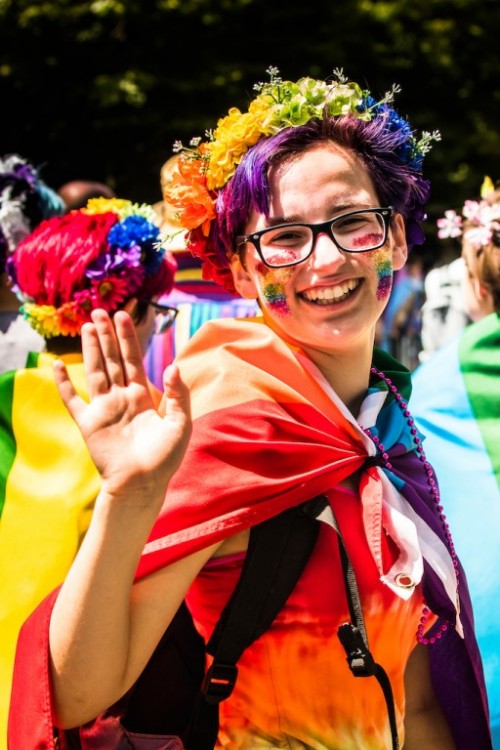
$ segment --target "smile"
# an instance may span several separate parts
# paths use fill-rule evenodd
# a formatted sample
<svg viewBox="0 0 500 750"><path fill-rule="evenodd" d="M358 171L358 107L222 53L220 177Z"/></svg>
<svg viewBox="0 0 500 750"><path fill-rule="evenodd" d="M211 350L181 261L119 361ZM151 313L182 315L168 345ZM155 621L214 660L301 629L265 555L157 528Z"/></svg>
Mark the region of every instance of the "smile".
<svg viewBox="0 0 500 750"><path fill-rule="evenodd" d="M324 287L316 289L312 289L302 292L301 296L308 301L320 305L336 304L345 300L361 285L361 279L351 279L343 283L330 287Z"/></svg>

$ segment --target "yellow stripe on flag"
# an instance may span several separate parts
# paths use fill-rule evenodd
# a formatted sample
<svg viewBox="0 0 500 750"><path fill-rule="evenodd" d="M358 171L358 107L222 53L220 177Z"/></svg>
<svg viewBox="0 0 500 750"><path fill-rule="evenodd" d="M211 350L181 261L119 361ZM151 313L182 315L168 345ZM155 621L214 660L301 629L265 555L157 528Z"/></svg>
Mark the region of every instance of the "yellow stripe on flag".
<svg viewBox="0 0 500 750"><path fill-rule="evenodd" d="M73 560L89 524L94 502L100 486L99 476L91 460L79 431L59 397L52 374L52 356L40 356L38 368L22 370L16 373L12 414L13 430L16 442L16 456L7 480L5 505L0 526L0 750L6 747L6 725L15 647L20 627L28 615L49 592L62 582ZM80 395L86 398L87 390L80 355L61 358L67 363L71 379Z"/></svg>

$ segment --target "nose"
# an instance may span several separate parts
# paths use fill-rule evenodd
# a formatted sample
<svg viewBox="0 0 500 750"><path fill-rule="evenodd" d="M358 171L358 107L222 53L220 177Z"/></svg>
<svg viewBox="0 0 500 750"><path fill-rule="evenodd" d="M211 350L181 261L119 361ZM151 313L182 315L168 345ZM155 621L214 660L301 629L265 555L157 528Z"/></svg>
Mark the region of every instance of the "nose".
<svg viewBox="0 0 500 750"><path fill-rule="evenodd" d="M328 231L320 231L317 235L313 244L313 248L310 260L314 267L337 266L345 261L345 257L334 241L331 235Z"/></svg>

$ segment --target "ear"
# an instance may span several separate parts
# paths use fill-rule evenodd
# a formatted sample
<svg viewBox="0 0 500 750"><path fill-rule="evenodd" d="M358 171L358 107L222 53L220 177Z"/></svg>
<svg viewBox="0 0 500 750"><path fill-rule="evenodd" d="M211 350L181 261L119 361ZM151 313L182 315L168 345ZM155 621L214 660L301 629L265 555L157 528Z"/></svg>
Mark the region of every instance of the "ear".
<svg viewBox="0 0 500 750"><path fill-rule="evenodd" d="M230 262L230 267L233 277L235 287L240 296L247 299L258 299L258 291L253 279L246 268L243 264L239 254L234 254Z"/></svg>
<svg viewBox="0 0 500 750"><path fill-rule="evenodd" d="M408 249L406 239L405 225L404 220L401 214L396 213L393 218L391 224L392 250L392 255L393 269L397 271L403 268L406 262L408 255Z"/></svg>
<svg viewBox="0 0 500 750"><path fill-rule="evenodd" d="M472 281L473 286L475 295L479 302L484 302L490 299L492 295L490 290L487 285L483 284L477 278L473 278Z"/></svg>

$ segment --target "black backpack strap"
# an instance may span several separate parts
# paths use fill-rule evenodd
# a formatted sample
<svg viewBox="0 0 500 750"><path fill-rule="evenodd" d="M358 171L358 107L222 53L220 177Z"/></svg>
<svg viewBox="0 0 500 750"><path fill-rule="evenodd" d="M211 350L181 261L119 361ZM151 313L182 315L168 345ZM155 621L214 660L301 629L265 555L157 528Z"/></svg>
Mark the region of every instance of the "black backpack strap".
<svg viewBox="0 0 500 750"><path fill-rule="evenodd" d="M347 656L347 662L354 676L359 677L375 676L382 689L386 703L391 733L393 750L399 750L399 740L397 730L394 701L391 684L387 674L380 664L376 663L369 649L367 635L355 573L341 534L336 518L331 507L327 504L322 508L309 503L304 506L305 511L312 514L315 518L328 524L336 531L337 535L345 589L352 622L342 624L338 629L338 636Z"/></svg>
<svg viewBox="0 0 500 750"><path fill-rule="evenodd" d="M237 677L237 662L246 648L266 631L282 608L301 574L314 547L319 531L319 525L312 514L305 513L303 505L291 508L251 529L248 549L239 581L215 628L206 650L214 656L213 662L205 677L200 695L197 700L186 746L189 750L213 747L217 731L214 738L214 726L218 726L218 704L232 693ZM326 498L318 498L312 502L326 504Z"/></svg>

